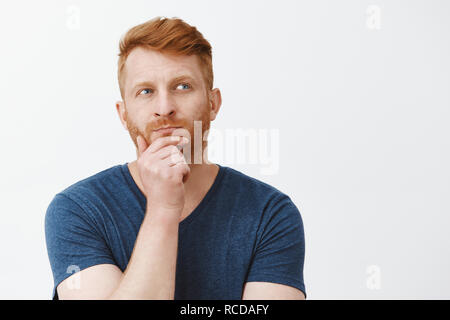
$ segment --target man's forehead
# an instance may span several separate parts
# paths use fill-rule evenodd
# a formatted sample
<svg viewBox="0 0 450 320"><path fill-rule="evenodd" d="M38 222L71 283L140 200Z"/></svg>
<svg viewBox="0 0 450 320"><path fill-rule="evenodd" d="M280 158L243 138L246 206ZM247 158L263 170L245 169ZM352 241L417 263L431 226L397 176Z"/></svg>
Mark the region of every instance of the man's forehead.
<svg viewBox="0 0 450 320"><path fill-rule="evenodd" d="M184 75L189 76L195 79L200 76L197 56L193 55L189 56L176 56L167 54L163 54L150 49L136 48L129 55L125 64L126 72L132 84L138 81L146 81L157 80L158 77L162 77L170 79Z"/></svg>

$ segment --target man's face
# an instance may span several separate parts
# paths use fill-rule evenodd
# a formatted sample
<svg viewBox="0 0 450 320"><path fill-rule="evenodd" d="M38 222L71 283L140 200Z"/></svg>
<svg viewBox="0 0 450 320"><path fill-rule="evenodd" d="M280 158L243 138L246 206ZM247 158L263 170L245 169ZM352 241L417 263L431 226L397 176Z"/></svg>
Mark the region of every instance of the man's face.
<svg viewBox="0 0 450 320"><path fill-rule="evenodd" d="M214 120L220 106L220 93L218 89L209 90L206 86L198 57L194 55L190 56L175 56L161 53L141 47L137 47L131 51L126 61L124 79L124 102L118 102L117 106L121 120L128 130L133 141L137 147L136 137L141 134L150 146L158 137L166 135L179 135L188 136L193 147L194 131L194 121L201 121L202 134L210 128L210 120ZM154 130L165 126L182 127L174 132L168 133L155 132Z"/></svg>

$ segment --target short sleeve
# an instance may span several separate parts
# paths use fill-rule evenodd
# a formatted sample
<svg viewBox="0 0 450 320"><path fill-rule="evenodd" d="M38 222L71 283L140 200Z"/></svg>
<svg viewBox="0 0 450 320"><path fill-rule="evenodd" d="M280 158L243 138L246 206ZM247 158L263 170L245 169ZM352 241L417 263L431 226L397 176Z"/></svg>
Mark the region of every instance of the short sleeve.
<svg viewBox="0 0 450 320"><path fill-rule="evenodd" d="M302 291L306 295L303 272L305 253L305 241L303 223L300 213L298 209L288 196L284 196L266 209L262 217L262 221L257 232L257 243L252 260L246 281L256 281L277 283L292 286Z"/></svg>
<svg viewBox="0 0 450 320"><path fill-rule="evenodd" d="M92 266L99 264L115 264L111 252L104 239L97 230L93 221L85 211L74 201L65 195L59 193L53 199L47 209L45 217L45 231L47 250L54 280L53 295L53 299L57 299L56 287L65 279L75 273Z"/></svg>

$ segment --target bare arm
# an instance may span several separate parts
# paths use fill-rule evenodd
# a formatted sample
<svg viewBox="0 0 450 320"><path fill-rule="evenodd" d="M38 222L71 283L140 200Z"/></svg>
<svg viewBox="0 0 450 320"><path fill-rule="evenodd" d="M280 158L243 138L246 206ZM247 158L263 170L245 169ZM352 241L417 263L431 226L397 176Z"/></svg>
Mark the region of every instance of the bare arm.
<svg viewBox="0 0 450 320"><path fill-rule="evenodd" d="M178 227L179 223L178 219L172 221L165 217L170 216L165 212L152 212L152 214L146 216L140 229L134 249L129 263L118 286L109 297L109 299L174 299L175 285L175 278L178 238Z"/></svg>
<svg viewBox="0 0 450 320"><path fill-rule="evenodd" d="M168 147L179 142L169 137L163 137L149 147L142 139L140 140L138 165L143 182L147 199L147 208L144 220L140 228L130 260L124 273L116 266L109 264L98 265L82 270L63 281L58 287L58 294L61 299L174 299L179 221L184 204L184 182L189 172L189 168L182 157L169 157L171 151L180 152L176 149Z"/></svg>
<svg viewBox="0 0 450 320"><path fill-rule="evenodd" d="M246 282L244 286L242 300L305 300L305 296L303 292L296 288L282 284L266 282Z"/></svg>
<svg viewBox="0 0 450 320"><path fill-rule="evenodd" d="M177 250L178 238L178 220L171 221L167 212L158 212L152 211L152 215L147 214L141 226L130 261L123 274L116 265L104 264L93 266L71 276L62 282L58 287L58 295L60 299L163 299L169 300L174 299Z"/></svg>

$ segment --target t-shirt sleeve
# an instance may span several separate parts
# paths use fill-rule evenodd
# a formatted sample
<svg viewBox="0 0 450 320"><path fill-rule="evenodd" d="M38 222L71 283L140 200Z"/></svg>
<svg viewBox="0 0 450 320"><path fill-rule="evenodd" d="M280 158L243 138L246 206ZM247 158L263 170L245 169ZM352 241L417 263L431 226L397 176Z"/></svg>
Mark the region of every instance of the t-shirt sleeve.
<svg viewBox="0 0 450 320"><path fill-rule="evenodd" d="M303 223L300 213L298 209L288 196L284 196L266 209L263 215L257 234L257 243L252 260L246 281L272 282L291 286L301 290L306 295L303 272L305 253L305 241Z"/></svg>
<svg viewBox="0 0 450 320"><path fill-rule="evenodd" d="M93 220L77 203L65 195L60 193L54 197L47 209L45 217L45 231L47 250L50 263L53 275L54 283L53 291L52 295L53 299L57 299L56 287L65 279L75 273L92 266L100 264L115 264L110 250L104 239L96 228Z"/></svg>

